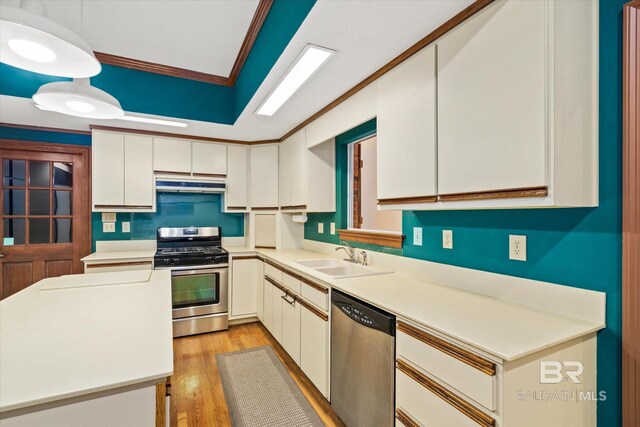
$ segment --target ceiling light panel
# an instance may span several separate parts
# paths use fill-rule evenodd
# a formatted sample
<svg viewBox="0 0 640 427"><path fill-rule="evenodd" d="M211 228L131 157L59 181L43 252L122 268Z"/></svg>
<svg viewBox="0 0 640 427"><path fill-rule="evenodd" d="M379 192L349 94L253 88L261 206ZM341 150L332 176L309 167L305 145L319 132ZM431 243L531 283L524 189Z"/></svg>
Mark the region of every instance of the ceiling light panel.
<svg viewBox="0 0 640 427"><path fill-rule="evenodd" d="M309 44L307 44L272 91L267 97L256 111L257 115L272 116L332 57L337 51Z"/></svg>

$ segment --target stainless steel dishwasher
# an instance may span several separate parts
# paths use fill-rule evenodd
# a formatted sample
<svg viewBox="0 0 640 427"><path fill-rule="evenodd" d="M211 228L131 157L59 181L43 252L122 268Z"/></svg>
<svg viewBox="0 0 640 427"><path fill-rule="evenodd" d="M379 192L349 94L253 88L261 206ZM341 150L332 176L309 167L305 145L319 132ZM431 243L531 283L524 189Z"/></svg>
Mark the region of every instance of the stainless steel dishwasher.
<svg viewBox="0 0 640 427"><path fill-rule="evenodd" d="M333 290L331 312L331 406L349 427L365 427L394 426L395 324L395 316L339 291Z"/></svg>

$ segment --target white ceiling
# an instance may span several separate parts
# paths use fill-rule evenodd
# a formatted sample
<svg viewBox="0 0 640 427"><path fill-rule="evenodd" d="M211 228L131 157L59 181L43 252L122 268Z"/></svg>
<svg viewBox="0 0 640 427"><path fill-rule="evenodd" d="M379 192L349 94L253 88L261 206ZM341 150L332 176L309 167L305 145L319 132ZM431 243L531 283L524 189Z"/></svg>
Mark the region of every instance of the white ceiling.
<svg viewBox="0 0 640 427"><path fill-rule="evenodd" d="M237 121L233 126L191 121L186 129L163 126L138 124L116 120L108 121L91 121L37 110L29 99L0 96L0 121L14 123L87 130L89 122L97 124L243 140L257 140L278 138L338 97L470 4L472 0L319 0L308 16ZM307 42L337 50L337 54L273 117L256 116L254 112Z"/></svg>
<svg viewBox="0 0 640 427"><path fill-rule="evenodd" d="M106 53L223 76L229 75L255 12L259 0L217 0L213 1L187 0L45 0L49 18L67 27L83 37L94 51ZM3 5L19 6L19 0L0 0Z"/></svg>

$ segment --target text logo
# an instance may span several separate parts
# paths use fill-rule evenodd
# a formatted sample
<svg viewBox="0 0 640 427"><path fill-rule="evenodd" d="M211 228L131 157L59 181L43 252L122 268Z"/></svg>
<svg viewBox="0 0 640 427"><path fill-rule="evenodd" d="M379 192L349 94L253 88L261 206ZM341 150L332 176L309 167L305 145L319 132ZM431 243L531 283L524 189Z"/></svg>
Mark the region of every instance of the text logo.
<svg viewBox="0 0 640 427"><path fill-rule="evenodd" d="M565 377L572 381L575 384L580 384L581 380L580 377L584 371L584 367L582 363L578 361L540 361L540 384L558 384L562 382Z"/></svg>

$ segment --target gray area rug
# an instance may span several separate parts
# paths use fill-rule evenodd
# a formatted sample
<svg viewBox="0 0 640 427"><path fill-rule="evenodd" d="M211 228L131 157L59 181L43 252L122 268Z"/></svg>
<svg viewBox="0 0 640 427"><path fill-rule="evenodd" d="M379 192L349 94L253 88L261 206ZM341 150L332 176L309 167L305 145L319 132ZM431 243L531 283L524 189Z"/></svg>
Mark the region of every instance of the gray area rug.
<svg viewBox="0 0 640 427"><path fill-rule="evenodd" d="M233 426L238 427L320 426L324 425L289 374L286 368L278 358L270 345L261 347L216 355L217 363L222 380L223 389L230 414Z"/></svg>

